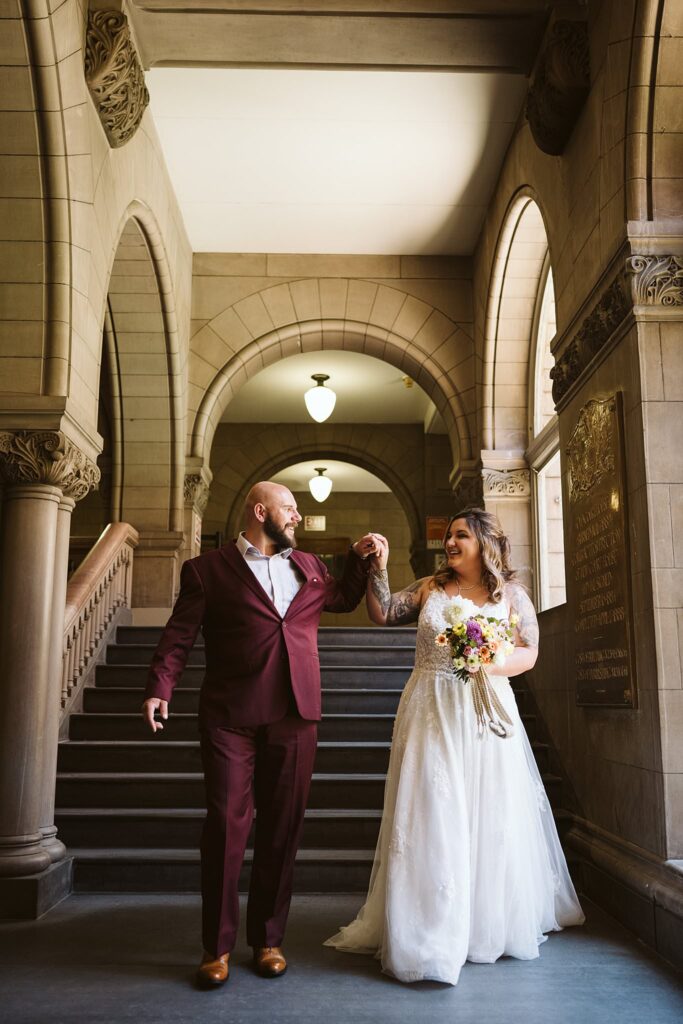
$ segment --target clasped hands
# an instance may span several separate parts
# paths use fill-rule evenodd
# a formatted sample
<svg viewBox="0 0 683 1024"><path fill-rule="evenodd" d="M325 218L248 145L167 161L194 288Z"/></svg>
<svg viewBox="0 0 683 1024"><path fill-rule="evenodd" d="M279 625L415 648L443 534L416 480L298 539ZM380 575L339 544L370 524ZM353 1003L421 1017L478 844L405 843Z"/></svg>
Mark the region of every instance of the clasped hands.
<svg viewBox="0 0 683 1024"><path fill-rule="evenodd" d="M352 546L356 554L363 559L369 559L373 569L384 570L387 566L389 551L388 541L384 536L377 533L369 533L363 537Z"/></svg>

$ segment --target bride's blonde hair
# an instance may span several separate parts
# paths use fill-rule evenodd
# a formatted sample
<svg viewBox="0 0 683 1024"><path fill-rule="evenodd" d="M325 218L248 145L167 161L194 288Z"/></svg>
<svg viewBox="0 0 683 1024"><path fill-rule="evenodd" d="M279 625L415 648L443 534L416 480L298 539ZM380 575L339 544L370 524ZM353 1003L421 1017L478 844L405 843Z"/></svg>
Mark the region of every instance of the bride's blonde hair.
<svg viewBox="0 0 683 1024"><path fill-rule="evenodd" d="M501 601L505 584L516 581L517 577L510 563L511 554L509 541L495 515L477 507L468 507L453 516L450 520L444 536L444 543L453 522L463 518L478 541L482 567L482 582L487 589L492 602ZM449 582L457 580L457 574L445 559L432 576L432 585L442 588Z"/></svg>

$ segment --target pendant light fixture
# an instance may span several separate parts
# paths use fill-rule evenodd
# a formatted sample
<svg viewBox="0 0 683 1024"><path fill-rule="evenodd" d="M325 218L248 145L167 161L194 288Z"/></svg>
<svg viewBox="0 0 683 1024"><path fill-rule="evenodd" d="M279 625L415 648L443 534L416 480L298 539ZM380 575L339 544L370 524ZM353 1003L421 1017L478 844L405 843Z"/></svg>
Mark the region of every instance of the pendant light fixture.
<svg viewBox="0 0 683 1024"><path fill-rule="evenodd" d="M322 503L327 499L332 489L332 480L322 475L326 472L326 468L320 468L316 467L315 470L318 475L309 480L309 488L311 493L315 500Z"/></svg>
<svg viewBox="0 0 683 1024"><path fill-rule="evenodd" d="M312 375L312 379L316 381L316 385L305 392L304 397L308 412L312 418L318 422L323 422L332 414L336 401L336 393L324 385L330 376L320 373Z"/></svg>

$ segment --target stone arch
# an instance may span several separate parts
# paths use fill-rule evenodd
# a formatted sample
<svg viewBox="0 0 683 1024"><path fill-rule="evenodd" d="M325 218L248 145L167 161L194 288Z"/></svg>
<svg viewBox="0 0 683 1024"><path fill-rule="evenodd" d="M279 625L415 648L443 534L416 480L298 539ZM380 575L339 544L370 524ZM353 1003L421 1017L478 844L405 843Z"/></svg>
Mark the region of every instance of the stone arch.
<svg viewBox="0 0 683 1024"><path fill-rule="evenodd" d="M537 314L539 288L549 265L549 243L544 219L536 198L529 188L523 188L515 194L509 205L498 237L489 285L485 325L482 409L482 448L489 451L497 449L525 451L528 441L528 416L529 372L533 329Z"/></svg>
<svg viewBox="0 0 683 1024"><path fill-rule="evenodd" d="M412 377L434 401L446 423L455 467L472 457L474 404L474 360L472 339L459 325L430 305L393 287L367 281L313 279L296 281L269 287L231 305L203 326L193 339L191 357L190 420L192 424L189 445L191 455L208 463L214 432L231 397L246 380L271 363L303 351L326 348L352 350L383 359Z"/></svg>
<svg viewBox="0 0 683 1024"><path fill-rule="evenodd" d="M172 282L163 244L152 212L137 200L123 213L112 258L105 303L102 309L103 339L109 350L109 362L116 377L114 386L118 419L115 432L120 463L113 466L114 482L112 497L114 518L130 522L140 530L155 529L181 531L183 514L184 422L182 377L178 331Z"/></svg>
<svg viewBox="0 0 683 1024"><path fill-rule="evenodd" d="M660 106L666 90L661 91L661 82L672 84L672 71L679 66L680 12L676 0L640 0L635 9L630 53L626 121L625 155L626 221L651 221L680 216L680 180L674 177L672 143L677 145L678 162L681 154L677 124L671 122Z"/></svg>
<svg viewBox="0 0 683 1024"><path fill-rule="evenodd" d="M236 494L226 517L226 537L237 536L243 504L250 487L259 480L269 479L277 473L295 463L318 459L332 459L351 463L375 475L387 485L398 500L408 520L413 548L420 542L421 536L420 518L416 504L407 485L396 472L379 458L372 453L349 444L336 443L332 445L313 446L308 448L297 447L278 453L258 466L244 482ZM216 476L216 481L220 481L220 470Z"/></svg>

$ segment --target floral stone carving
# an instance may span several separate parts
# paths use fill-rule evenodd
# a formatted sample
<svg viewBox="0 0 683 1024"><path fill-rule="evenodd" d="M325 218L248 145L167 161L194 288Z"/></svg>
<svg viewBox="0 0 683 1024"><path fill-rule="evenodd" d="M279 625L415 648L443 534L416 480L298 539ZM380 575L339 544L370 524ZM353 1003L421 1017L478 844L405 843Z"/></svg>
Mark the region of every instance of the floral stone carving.
<svg viewBox="0 0 683 1024"><path fill-rule="evenodd" d="M85 73L87 83L109 142L114 149L120 147L130 140L137 130L149 101L149 94L145 84L144 73L132 40L126 16L118 11L89 11L86 36Z"/></svg>
<svg viewBox="0 0 683 1024"><path fill-rule="evenodd" d="M533 82L528 93L526 114L534 140L540 149L547 154L558 155L564 151L588 94L590 87L589 51L587 27L583 21L559 20L553 24L540 56Z"/></svg>
<svg viewBox="0 0 683 1024"><path fill-rule="evenodd" d="M679 306L683 305L683 257L674 255L634 255L627 260L627 269L633 276L632 281L633 297L635 305L650 305Z"/></svg>
<svg viewBox="0 0 683 1024"><path fill-rule="evenodd" d="M210 490L208 485L199 474L191 474L184 477L184 501L188 504L192 504L198 513L203 516L209 500Z"/></svg>
<svg viewBox="0 0 683 1024"><path fill-rule="evenodd" d="M9 485L32 484L44 484L60 488L65 496L80 500L99 484L100 469L61 432L49 431L30 431L4 432L0 434L0 480Z"/></svg>
<svg viewBox="0 0 683 1024"><path fill-rule="evenodd" d="M488 470L482 471L484 493L485 497L528 497L530 493L530 474L528 469L502 470Z"/></svg>

